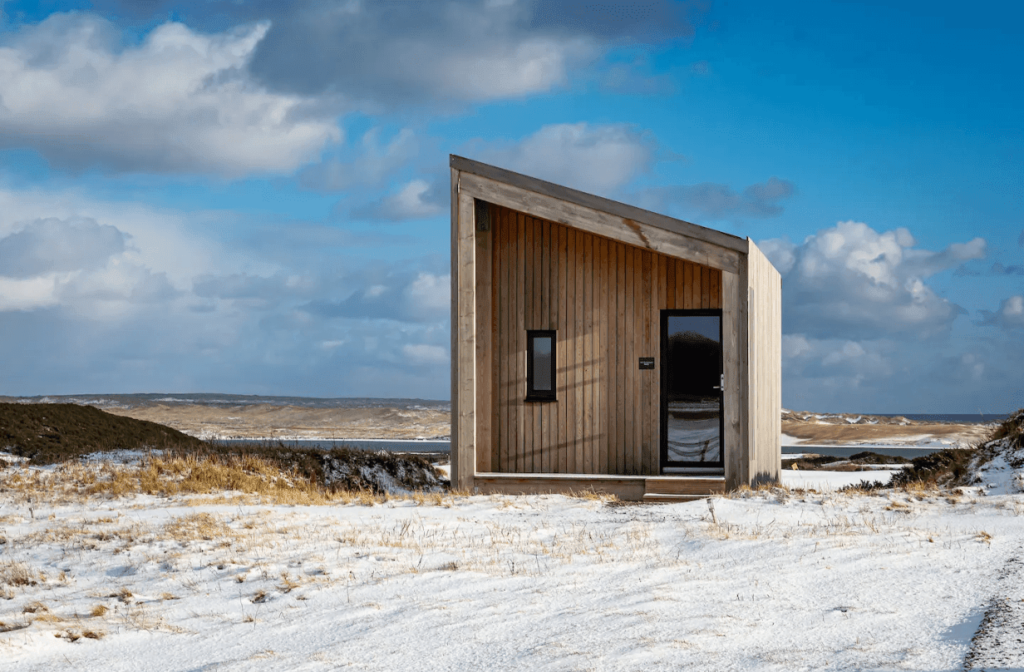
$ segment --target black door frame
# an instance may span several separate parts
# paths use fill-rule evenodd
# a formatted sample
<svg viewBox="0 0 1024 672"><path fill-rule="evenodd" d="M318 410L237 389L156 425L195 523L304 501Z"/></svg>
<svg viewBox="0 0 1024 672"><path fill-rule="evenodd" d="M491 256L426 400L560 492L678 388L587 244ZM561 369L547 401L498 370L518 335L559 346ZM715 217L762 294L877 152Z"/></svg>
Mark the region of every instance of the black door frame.
<svg viewBox="0 0 1024 672"><path fill-rule="evenodd" d="M712 469L717 470L724 469L725 446L724 437L724 389L719 388L719 461L714 463L702 462L676 462L669 464L667 428L668 413L667 408L667 395L668 369L667 365L668 347L668 318L682 316L717 316L719 320L719 337L720 349L719 366L720 374L724 373L723 311L719 309L662 309L660 317L660 327L661 377L659 390L660 420L660 446L659 473L664 473L665 468L675 468L684 469L691 468L695 470Z"/></svg>

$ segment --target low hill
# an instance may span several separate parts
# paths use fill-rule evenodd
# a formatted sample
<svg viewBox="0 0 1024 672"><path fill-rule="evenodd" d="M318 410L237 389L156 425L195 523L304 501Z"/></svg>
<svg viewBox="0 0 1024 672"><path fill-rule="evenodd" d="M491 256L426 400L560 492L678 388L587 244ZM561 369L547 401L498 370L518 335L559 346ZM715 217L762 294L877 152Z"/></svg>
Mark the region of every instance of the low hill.
<svg viewBox="0 0 1024 672"><path fill-rule="evenodd" d="M0 451L28 459L31 464L42 465L73 460L85 455L122 450L162 451L166 456L190 455L198 459L230 466L261 463L332 490L368 491L380 494L441 489L447 484L443 476L422 456L337 448L327 451L310 450L290 447L280 443L264 442L224 445L209 443L158 423L112 414L87 405L55 403L33 404L0 402Z"/></svg>
<svg viewBox="0 0 1024 672"><path fill-rule="evenodd" d="M89 406L74 404L36 404L0 403L0 450L30 459L34 464L48 464L78 457L86 454L121 449L171 449L198 451L207 447L205 442L168 427L152 422L114 415Z"/></svg>

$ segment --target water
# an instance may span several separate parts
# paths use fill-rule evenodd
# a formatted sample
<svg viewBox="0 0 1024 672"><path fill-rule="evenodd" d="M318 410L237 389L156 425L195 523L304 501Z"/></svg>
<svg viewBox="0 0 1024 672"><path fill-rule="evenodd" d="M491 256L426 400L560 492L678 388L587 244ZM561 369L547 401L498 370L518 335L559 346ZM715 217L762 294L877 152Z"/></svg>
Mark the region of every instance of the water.
<svg viewBox="0 0 1024 672"><path fill-rule="evenodd" d="M326 398L282 396L239 395L214 393L142 393L132 394L53 395L30 397L0 397L0 401L27 403L73 403L91 405L101 408L109 407L128 408L161 404L169 406L196 405L223 407L250 406L254 405L291 406L307 408L396 408L406 410L450 410L450 402L442 400L432 400L397 398Z"/></svg>
<svg viewBox="0 0 1024 672"><path fill-rule="evenodd" d="M282 444L288 447L312 450L330 450L334 448L344 448L373 451L382 451L408 453L441 453L446 454L450 452L450 441L446 440L362 440L358 439L342 440L324 440L312 439L304 440L272 441L272 445ZM212 442L221 445L236 445L258 443L262 442L247 440L216 440Z"/></svg>

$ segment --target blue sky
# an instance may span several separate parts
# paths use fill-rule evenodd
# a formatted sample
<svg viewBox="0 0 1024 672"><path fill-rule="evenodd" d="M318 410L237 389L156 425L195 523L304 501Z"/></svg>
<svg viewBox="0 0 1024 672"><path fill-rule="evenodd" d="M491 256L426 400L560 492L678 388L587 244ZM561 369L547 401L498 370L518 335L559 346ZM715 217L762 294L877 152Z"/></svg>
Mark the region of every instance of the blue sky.
<svg viewBox="0 0 1024 672"><path fill-rule="evenodd" d="M737 2L459 0L448 2L123 2L0 2L0 394L20 395L156 391L448 398L448 153L461 154L754 239L783 273L783 402L789 408L856 412L1004 412L1024 405L1024 78L1021 73L1024 14L1021 3Z"/></svg>

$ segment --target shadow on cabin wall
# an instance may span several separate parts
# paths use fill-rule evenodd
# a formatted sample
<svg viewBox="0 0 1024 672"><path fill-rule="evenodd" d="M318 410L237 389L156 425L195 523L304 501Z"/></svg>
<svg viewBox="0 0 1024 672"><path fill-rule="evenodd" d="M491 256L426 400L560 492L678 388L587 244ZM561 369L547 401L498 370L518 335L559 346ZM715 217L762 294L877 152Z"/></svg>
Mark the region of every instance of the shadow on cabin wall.
<svg viewBox="0 0 1024 672"><path fill-rule="evenodd" d="M751 482L751 488L756 488L763 485L769 485L774 486L780 484L780 480L776 475L766 472L760 472L755 474Z"/></svg>

